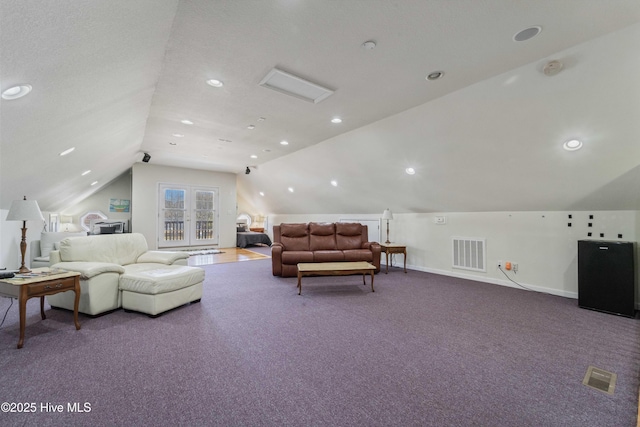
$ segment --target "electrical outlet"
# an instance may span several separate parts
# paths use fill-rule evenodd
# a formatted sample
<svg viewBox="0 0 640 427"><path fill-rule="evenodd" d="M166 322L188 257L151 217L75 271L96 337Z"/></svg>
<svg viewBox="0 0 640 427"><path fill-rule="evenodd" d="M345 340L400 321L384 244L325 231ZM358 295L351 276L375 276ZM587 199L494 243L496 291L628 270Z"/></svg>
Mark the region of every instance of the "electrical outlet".
<svg viewBox="0 0 640 427"><path fill-rule="evenodd" d="M497 263L497 267L498 269L502 269L504 266L504 262L501 260L500 259Z"/></svg>

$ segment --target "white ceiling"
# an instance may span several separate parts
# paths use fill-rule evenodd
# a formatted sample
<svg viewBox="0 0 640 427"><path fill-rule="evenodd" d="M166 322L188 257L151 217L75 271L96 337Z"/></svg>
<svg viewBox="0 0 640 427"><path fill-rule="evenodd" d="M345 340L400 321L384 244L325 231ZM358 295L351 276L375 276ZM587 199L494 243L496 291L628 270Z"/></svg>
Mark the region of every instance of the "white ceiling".
<svg viewBox="0 0 640 427"><path fill-rule="evenodd" d="M525 3L508 0L345 0L340 2L300 0L135 0L76 2L3 0L0 4L0 89L23 83L32 84L33 93L15 101L0 101L0 208L23 195L38 200L43 210L60 211L84 198L128 170L147 151L155 164L237 173L241 203L263 213L378 213L388 206L395 212L603 209L640 209L640 83L640 3L636 0L539 0ZM316 105L257 85L274 66L336 91ZM537 24L543 31L530 41L513 42L513 34ZM561 149L562 142L571 137L581 137L585 148L571 154ZM563 61L564 69L554 77L544 76L541 68L552 59ZM446 73L439 81L425 81L425 75L439 69ZM223 88L213 88L204 82L214 77L225 82ZM378 43L372 51L360 46L369 39ZM72 146L76 151L62 158L57 154ZM408 165L417 169L413 177L403 173ZM340 125L329 123L333 116L343 117ZM254 166L250 175L243 174L247 165ZM195 122L191 126L180 123L183 118Z"/></svg>

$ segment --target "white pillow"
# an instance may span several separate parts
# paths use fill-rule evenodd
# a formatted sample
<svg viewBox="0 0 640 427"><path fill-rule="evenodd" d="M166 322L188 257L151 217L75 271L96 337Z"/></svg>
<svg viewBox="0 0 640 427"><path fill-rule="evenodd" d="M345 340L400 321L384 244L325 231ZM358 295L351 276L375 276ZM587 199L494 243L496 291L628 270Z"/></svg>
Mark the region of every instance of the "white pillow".
<svg viewBox="0 0 640 427"><path fill-rule="evenodd" d="M47 233L43 232L41 235L40 243L41 257L49 257L50 253L54 248L54 243L61 239L59 233Z"/></svg>
<svg viewBox="0 0 640 427"><path fill-rule="evenodd" d="M83 236L87 234L83 232L42 232L40 240L40 249L41 253L40 256L45 257L49 257L52 250L59 250L59 242L63 239L68 237L72 237Z"/></svg>

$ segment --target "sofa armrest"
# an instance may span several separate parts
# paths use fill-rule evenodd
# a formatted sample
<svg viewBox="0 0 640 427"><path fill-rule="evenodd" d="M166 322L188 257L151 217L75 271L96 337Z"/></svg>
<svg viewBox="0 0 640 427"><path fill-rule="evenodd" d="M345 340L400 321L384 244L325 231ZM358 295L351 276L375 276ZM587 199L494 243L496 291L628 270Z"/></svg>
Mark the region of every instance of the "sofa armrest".
<svg viewBox="0 0 640 427"><path fill-rule="evenodd" d="M79 272L83 280L89 279L103 273L113 272L121 274L125 273L125 269L121 266L117 264L100 262L93 262L72 261L68 262L60 262L51 265L51 268L56 268L71 271Z"/></svg>
<svg viewBox="0 0 640 427"><path fill-rule="evenodd" d="M62 262L59 250L54 250L50 252L49 262L50 264L51 265Z"/></svg>
<svg viewBox="0 0 640 427"><path fill-rule="evenodd" d="M284 249L284 245L280 243L273 243L271 247L272 263L272 274L275 276L282 276L282 253Z"/></svg>
<svg viewBox="0 0 640 427"><path fill-rule="evenodd" d="M381 245L377 242L364 242L362 245L362 249L367 249L372 252L373 260L373 264L376 268L375 273L380 272L381 254Z"/></svg>
<svg viewBox="0 0 640 427"><path fill-rule="evenodd" d="M138 257L136 263L158 263L170 265L175 263L181 260L189 258L189 254L187 252L177 251L148 251Z"/></svg>

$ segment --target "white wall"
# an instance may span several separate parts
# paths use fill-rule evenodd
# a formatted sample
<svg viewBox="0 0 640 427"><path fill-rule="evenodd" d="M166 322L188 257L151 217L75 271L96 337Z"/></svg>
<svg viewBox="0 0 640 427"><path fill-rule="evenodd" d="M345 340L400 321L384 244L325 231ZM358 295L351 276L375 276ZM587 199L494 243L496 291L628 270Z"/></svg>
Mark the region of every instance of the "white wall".
<svg viewBox="0 0 640 427"><path fill-rule="evenodd" d="M111 219L130 220L130 213L123 213L109 212L109 202L111 198L131 199L131 174L127 172L97 192L78 204L65 209L59 214L72 216L73 220L67 231L83 231L79 224L79 218L87 212L98 210L102 212ZM21 260L20 247L22 222L16 221L4 221L9 210L0 210L0 268L15 269L20 267ZM25 264L30 267L30 246L34 240L40 240L40 235L44 228L44 224L37 221L27 221L27 248L25 256ZM46 222L48 223L50 212L42 212Z"/></svg>
<svg viewBox="0 0 640 427"><path fill-rule="evenodd" d="M128 223L131 218L131 212L127 213L123 212L110 212L109 207L110 199L123 199L132 200L132 193L131 172L127 171L99 191L93 194L74 206L65 209L60 212L61 215L66 215L71 216L73 220L73 224L66 230L67 226L62 224L62 231L84 231L80 224L80 217L91 211L100 211L110 219L124 221Z"/></svg>
<svg viewBox="0 0 640 427"><path fill-rule="evenodd" d="M144 234L150 248L158 248L158 219L157 215L158 199L158 187L159 183L181 184L195 186L215 187L219 189L219 220L220 232L219 247L236 247L236 174L170 167L141 163L135 163L132 169L132 212L131 223L132 231Z"/></svg>
<svg viewBox="0 0 640 427"><path fill-rule="evenodd" d="M466 278L518 288L496 268L497 260L519 263L518 273L508 272L509 277L528 288L551 294L577 298L577 240L588 239L587 233L592 232L592 239L600 239L600 233L604 233L602 240L627 241L638 241L640 225L639 211L580 211L576 212L496 212L462 213L394 214L394 220L390 220L390 241L407 245L407 267L412 269ZM452 237L486 238L487 272L478 272L452 268ZM380 216L364 215L270 215L271 225L284 222L337 221L346 217L372 219ZM435 224L435 216L446 216L446 225ZM381 242L386 239L386 225L383 226ZM402 263L400 254L396 259L395 265ZM594 215L593 220L589 220L589 215ZM623 238L619 239L617 234L622 234Z"/></svg>

